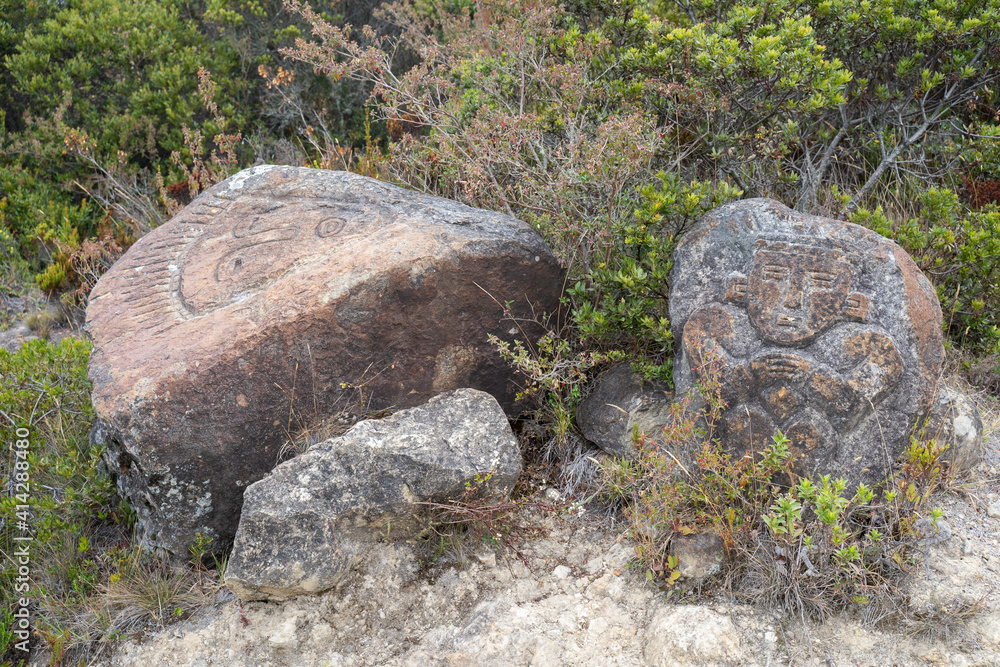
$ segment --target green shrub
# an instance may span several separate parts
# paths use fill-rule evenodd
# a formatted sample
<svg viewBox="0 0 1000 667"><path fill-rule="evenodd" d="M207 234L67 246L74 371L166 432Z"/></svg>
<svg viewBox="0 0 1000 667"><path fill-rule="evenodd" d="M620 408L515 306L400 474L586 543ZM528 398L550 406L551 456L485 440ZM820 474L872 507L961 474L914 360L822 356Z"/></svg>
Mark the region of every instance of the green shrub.
<svg viewBox="0 0 1000 667"><path fill-rule="evenodd" d="M958 156L952 152L945 162L947 141L958 142L962 118L980 103L995 104L995 73L1000 65L1000 34L993 28L1000 19L999 0L928 4L909 0L822 0L761 2L752 0L659 3L661 17L635 11L634 20L641 23L637 44L622 63L625 90L640 95L670 126L668 145L678 164L685 163L697 178L726 176L751 196L772 196L808 212L818 209L823 188L836 183L851 196L849 210L857 206L879 181L904 161L908 171L933 184Z"/></svg>
<svg viewBox="0 0 1000 667"><path fill-rule="evenodd" d="M622 360L623 356L619 350L601 353L583 351L556 332L548 331L534 344L526 345L517 339L512 345L491 335L489 341L504 359L524 377L526 383L516 396L517 400L530 399L536 404L535 418L547 430L548 439L545 444L543 460L556 462L563 461L567 454L569 434L575 429L575 409L583 397L583 387L587 380L587 372L595 367Z"/></svg>
<svg viewBox="0 0 1000 667"><path fill-rule="evenodd" d="M715 185L697 182L683 183L680 178L660 172L655 183L641 187L639 205L632 217L621 221L611 234L616 244L606 260L595 265L585 279L577 282L569 293L576 305L572 316L582 335L603 342L626 347L640 359L649 360L641 365L646 373L672 385L673 344L668 312L669 278L673 263L673 252L680 238L707 212L743 193L724 182Z"/></svg>
<svg viewBox="0 0 1000 667"><path fill-rule="evenodd" d="M995 118L990 118L990 122L983 122L971 127L973 137L955 147L961 152L961 158L965 164L963 179L963 183L973 206L978 206L989 201L1000 204L1000 125ZM985 101L984 107L990 104L995 105L997 101L995 92L989 101Z"/></svg>
<svg viewBox="0 0 1000 667"><path fill-rule="evenodd" d="M882 235L895 240L907 251L936 287L943 311L945 331L952 342L975 355L1000 354L1000 329L996 315L1000 310L1000 207L990 205L974 211L963 205L956 193L948 189L931 187L918 196L919 207L917 216L903 220L888 217L880 206L873 211L862 207L850 216L850 220L870 228Z"/></svg>
<svg viewBox="0 0 1000 667"><path fill-rule="evenodd" d="M246 117L237 101L246 84L236 73L237 53L225 42L210 43L193 20L181 18L178 3L146 0L124 2L120 0L76 0L24 33L15 53L4 62L21 92L31 101L29 109L34 116L45 117L64 105L63 123L87 131L95 140L97 153L110 156L121 150L134 159L158 160L166 157L169 151L183 149L181 125L194 125L198 68L213 70L224 82L226 115L242 119Z"/></svg>
<svg viewBox="0 0 1000 667"><path fill-rule="evenodd" d="M72 235L81 238L94 232L100 213L95 207L83 202L75 203L70 195L51 180L46 179L18 162L0 163L0 227L4 228L16 244L18 254L36 270L42 269L46 264L51 263L56 241L68 242Z"/></svg>
<svg viewBox="0 0 1000 667"><path fill-rule="evenodd" d="M0 533L0 551L10 555L18 544L13 538L30 533L31 591L15 593L16 564L13 558L4 558L0 571L0 590L5 601L27 596L35 606L33 627L53 629L62 627L68 609L77 608L96 583L97 567L90 553L89 539L97 523L128 520L115 503L112 484L103 470L99 449L90 445L88 434L94 416L90 401L90 385L85 371L91 345L70 337L54 345L39 339L25 343L16 354L0 349L0 438L6 444L25 439L29 442L27 459L17 458L11 447L0 461L0 476L15 481L15 464L28 463L19 470L29 488L13 487L0 500L0 520L7 528ZM10 647L0 646L0 656Z"/></svg>
<svg viewBox="0 0 1000 667"><path fill-rule="evenodd" d="M19 294L30 279L30 270L28 264L21 255L18 242L5 225L0 224L0 289L9 294ZM0 316L0 328L10 323L4 320L11 315L6 314ZM2 207L2 200L0 200L0 207Z"/></svg>

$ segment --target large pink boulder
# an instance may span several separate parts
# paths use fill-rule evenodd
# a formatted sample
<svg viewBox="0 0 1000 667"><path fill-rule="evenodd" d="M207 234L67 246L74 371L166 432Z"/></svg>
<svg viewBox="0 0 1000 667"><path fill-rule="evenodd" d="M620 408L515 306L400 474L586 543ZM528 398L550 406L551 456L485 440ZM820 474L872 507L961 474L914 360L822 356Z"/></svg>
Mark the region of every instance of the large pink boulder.
<svg viewBox="0 0 1000 667"><path fill-rule="evenodd" d="M489 333L508 340L526 336L505 317L505 303L518 318L556 312L564 273L538 234L523 221L412 192L349 173L267 166L246 170L205 192L173 219L138 241L94 287L87 313L87 330L95 345L89 369L98 421L93 438L108 445L108 463L118 475L120 490L139 514L147 545L183 555L198 532L215 538L222 547L236 531L244 488L270 471L289 436L349 404L372 411L419 405L437 393L467 387L489 392L509 411L515 410L511 370L486 340Z"/></svg>

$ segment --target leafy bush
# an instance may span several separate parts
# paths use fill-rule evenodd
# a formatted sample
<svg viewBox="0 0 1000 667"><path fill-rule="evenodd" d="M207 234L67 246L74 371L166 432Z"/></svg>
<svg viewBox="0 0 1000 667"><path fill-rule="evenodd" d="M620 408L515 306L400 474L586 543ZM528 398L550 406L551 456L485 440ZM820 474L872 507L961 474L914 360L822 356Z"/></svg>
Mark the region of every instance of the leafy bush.
<svg viewBox="0 0 1000 667"><path fill-rule="evenodd" d="M94 232L100 213L96 208L84 202L75 204L60 187L17 161L0 165L0 225L16 244L17 253L36 271L53 262L54 255L62 251L56 243L72 244L71 238L79 239Z"/></svg>
<svg viewBox="0 0 1000 667"><path fill-rule="evenodd" d="M916 217L901 220L897 217L890 219L880 206L872 210L861 207L851 215L850 220L895 240L911 255L921 269L935 285L943 309L945 330L951 340L973 354L986 355L1000 353L1000 331L995 314L1000 312L1000 208L990 204L978 210L971 210L962 205L956 192L942 188L930 188L918 195L919 208Z"/></svg>
<svg viewBox="0 0 1000 667"><path fill-rule="evenodd" d="M9 294L19 294L30 279L30 268L19 251L17 239L13 236L5 225L0 224L0 290ZM8 320L11 315L5 312L0 318L0 327L4 327L9 324Z"/></svg>
<svg viewBox="0 0 1000 667"><path fill-rule="evenodd" d="M646 100L672 125L670 141L679 162L684 159L698 174L725 174L747 194L773 196L810 213L818 208L823 187L833 184L850 193L849 211L858 206L879 180L905 162L906 170L932 183L959 155L944 148L962 137L960 117L979 103L993 99L1000 64L999 35L993 28L1000 19L1000 2L993 0L928 5L907 0L878 0L862 3L846 0L776 1L712 0L669 4L661 18L635 12L643 27L642 45L623 64Z"/></svg>
<svg viewBox="0 0 1000 667"><path fill-rule="evenodd" d="M575 428L575 409L583 397L582 389L587 380L587 372L596 366L620 360L624 357L620 351L601 353L581 351L568 340L551 331L547 331L532 348L527 347L517 339L512 346L490 334L488 342L496 348L503 359L509 363L526 378L526 385L516 395L517 400L532 398L536 404L535 418L548 433L549 437L545 444L543 461L563 461L566 457L570 434Z"/></svg>
<svg viewBox="0 0 1000 667"><path fill-rule="evenodd" d="M4 63L19 88L30 100L29 112L44 118L64 104L66 125L84 129L95 139L99 155L112 155L121 150L136 159L154 160L182 147L181 125L194 125L198 68L208 68L225 77L226 109L229 116L241 117L243 112L236 102L246 84L235 74L236 52L224 42L210 46L194 21L182 19L177 3L148 0L125 2L118 0L77 0L25 32L17 46L17 53L8 57Z"/></svg>
<svg viewBox="0 0 1000 667"><path fill-rule="evenodd" d="M643 368L647 375L655 376L669 385L672 381L673 344L668 311L669 278L673 263L673 252L679 240L704 214L742 193L724 182L714 185L696 182L682 183L679 178L659 172L656 183L641 187L639 206L632 217L620 222L611 233L616 245L606 261L597 264L583 280L577 282L569 292L577 305L573 313L575 323L584 336L616 345L624 345L640 358L651 360Z"/></svg>

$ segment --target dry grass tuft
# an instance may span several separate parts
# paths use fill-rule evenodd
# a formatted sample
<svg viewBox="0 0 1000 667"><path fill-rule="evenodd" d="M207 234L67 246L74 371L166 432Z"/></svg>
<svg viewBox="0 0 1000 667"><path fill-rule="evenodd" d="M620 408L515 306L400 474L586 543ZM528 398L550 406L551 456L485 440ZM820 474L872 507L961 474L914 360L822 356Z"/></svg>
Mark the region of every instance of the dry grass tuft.
<svg viewBox="0 0 1000 667"><path fill-rule="evenodd" d="M964 644L977 643L978 639L967 631L967 625L970 620L985 610L984 597L974 600L959 598L948 601L935 601L910 609L903 623L903 627L908 635L912 637L949 641L957 641Z"/></svg>
<svg viewBox="0 0 1000 667"><path fill-rule="evenodd" d="M96 612L106 624L106 633L110 635L133 632L144 625L152 624L161 627L171 620L183 617L199 607L209 604L212 598L210 590L203 580L185 568L175 568L165 559L136 551L131 552L119 562L119 571L109 577L108 582L100 585Z"/></svg>

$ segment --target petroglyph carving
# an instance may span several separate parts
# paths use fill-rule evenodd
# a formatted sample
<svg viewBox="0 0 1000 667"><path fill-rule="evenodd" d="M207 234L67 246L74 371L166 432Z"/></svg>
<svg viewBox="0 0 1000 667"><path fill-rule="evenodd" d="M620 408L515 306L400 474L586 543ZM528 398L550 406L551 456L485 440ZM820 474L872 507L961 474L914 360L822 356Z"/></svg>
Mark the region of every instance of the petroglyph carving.
<svg viewBox="0 0 1000 667"><path fill-rule="evenodd" d="M886 334L848 323L831 332L834 324L847 321L864 322L870 298L851 290L855 268L850 254L820 246L759 240L757 244L746 274L731 274L725 287L724 300L733 306L714 303L695 312L684 327L683 343L699 375L708 369L710 354L717 358L716 368L725 374L725 399L730 407L723 420L723 431L730 442L744 449L759 449L767 445L779 429L793 440L800 453L826 458L839 444L838 434L853 427L861 417L870 412L902 375L902 359L893 341ZM826 363L812 345L820 337L827 337L839 363ZM752 353L741 352L731 342L736 338L751 339L757 343Z"/></svg>
<svg viewBox="0 0 1000 667"><path fill-rule="evenodd" d="M393 217L390 211L371 206L330 205L307 199L296 199L291 201L264 200L235 203L214 218L210 231L191 243L183 254L176 292L184 308L192 315L199 315L244 299L266 288L291 271L300 270L322 260L348 237L383 224Z"/></svg>
<svg viewBox="0 0 1000 667"><path fill-rule="evenodd" d="M733 450L760 451L780 431L790 438L800 471L819 471L868 477L870 461L860 461L857 451L890 440L880 463L888 466L899 452L907 429L931 400L941 361L939 332L932 329L940 309L925 309L915 321L914 316L932 291L926 280L915 279L912 261L885 239L852 225L797 214L767 200L753 200L718 209L678 248L670 311L681 346L674 377L679 391L688 391L698 379L714 372L722 375L722 397L727 405L717 433Z"/></svg>

